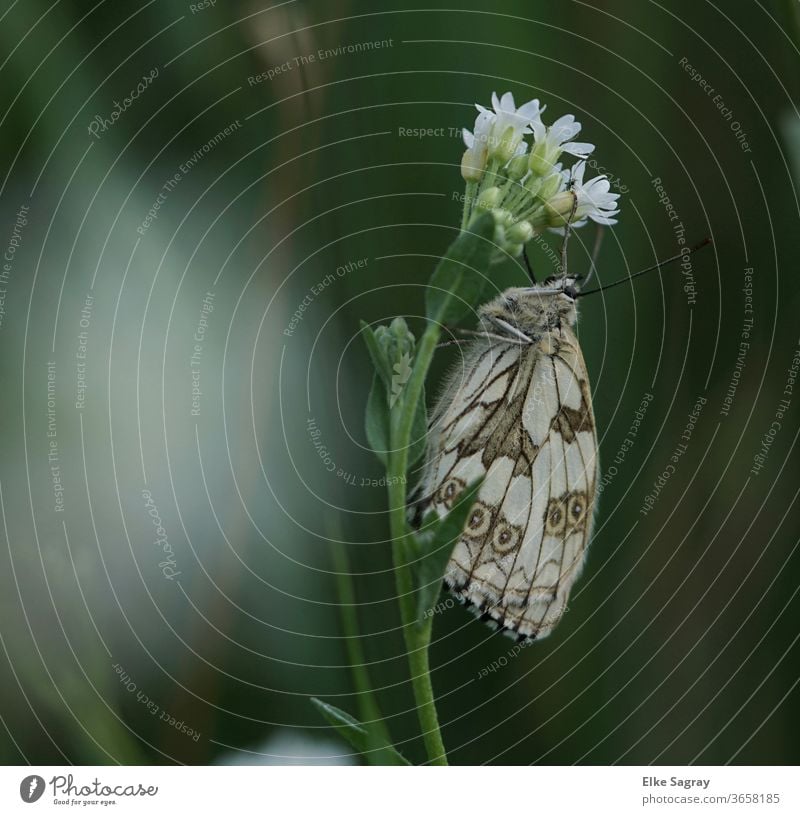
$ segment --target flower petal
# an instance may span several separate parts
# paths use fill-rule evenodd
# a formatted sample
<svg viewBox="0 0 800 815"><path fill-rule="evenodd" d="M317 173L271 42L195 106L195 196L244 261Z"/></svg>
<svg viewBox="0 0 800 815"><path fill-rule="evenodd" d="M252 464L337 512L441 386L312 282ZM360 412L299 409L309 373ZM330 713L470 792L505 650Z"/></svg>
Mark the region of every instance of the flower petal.
<svg viewBox="0 0 800 815"><path fill-rule="evenodd" d="M502 96L500 101L501 105L501 109L507 112L515 112L516 108L512 92L508 91Z"/></svg>
<svg viewBox="0 0 800 815"><path fill-rule="evenodd" d="M540 115L541 109L538 99L533 99L528 102L524 103L517 111L518 114L524 118L532 120Z"/></svg>
<svg viewBox="0 0 800 815"><path fill-rule="evenodd" d="M595 145L590 143L574 142L569 142L561 146L562 151L577 157L580 158L586 158L595 150Z"/></svg>

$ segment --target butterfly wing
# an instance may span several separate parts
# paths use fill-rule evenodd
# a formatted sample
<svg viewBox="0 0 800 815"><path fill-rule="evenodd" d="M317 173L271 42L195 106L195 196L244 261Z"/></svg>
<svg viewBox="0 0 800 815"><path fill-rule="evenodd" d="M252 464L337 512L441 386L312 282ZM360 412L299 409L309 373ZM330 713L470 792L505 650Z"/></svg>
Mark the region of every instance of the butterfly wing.
<svg viewBox="0 0 800 815"><path fill-rule="evenodd" d="M580 572L591 532L597 474L597 445L587 372L576 336L565 324L528 346L488 339L477 341L466 358L464 368L452 374L434 413L418 514L432 508L443 516L466 485L484 476L477 500L448 564L444 580L455 593L486 617L521 638L548 634L564 613L570 590Z"/></svg>

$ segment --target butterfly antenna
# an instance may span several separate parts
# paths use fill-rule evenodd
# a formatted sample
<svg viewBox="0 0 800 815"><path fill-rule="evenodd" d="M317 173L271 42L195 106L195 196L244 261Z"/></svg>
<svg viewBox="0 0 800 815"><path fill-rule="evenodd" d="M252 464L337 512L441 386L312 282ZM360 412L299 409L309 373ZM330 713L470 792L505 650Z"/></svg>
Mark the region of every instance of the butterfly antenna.
<svg viewBox="0 0 800 815"><path fill-rule="evenodd" d="M527 248L525 245L523 248L523 256L526 268L529 276L534 286L535 286L537 282L527 253Z"/></svg>
<svg viewBox="0 0 800 815"><path fill-rule="evenodd" d="M605 291L623 283L627 283L635 278L655 270L659 269L684 257L687 253L683 252L659 262L647 268L622 279L586 292L580 292L579 296L583 297L589 294ZM708 236L704 240L693 246L687 251L689 255L693 254L704 247L712 243L712 239Z"/></svg>
<svg viewBox="0 0 800 815"><path fill-rule="evenodd" d="M599 253L605 232L604 228L598 224L597 226L594 244L591 257L590 269L586 277L582 283L583 286L587 285L594 274Z"/></svg>

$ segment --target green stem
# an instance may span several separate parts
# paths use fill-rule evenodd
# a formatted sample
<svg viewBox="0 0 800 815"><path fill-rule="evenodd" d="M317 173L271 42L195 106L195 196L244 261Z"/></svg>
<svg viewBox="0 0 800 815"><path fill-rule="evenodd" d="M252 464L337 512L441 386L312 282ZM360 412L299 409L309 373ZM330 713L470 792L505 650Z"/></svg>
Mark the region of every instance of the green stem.
<svg viewBox="0 0 800 815"><path fill-rule="evenodd" d="M529 196L529 192L524 185L517 181L514 186L508 199L505 205L506 208L511 211L515 218L519 218L519 212L527 202Z"/></svg>
<svg viewBox="0 0 800 815"><path fill-rule="evenodd" d="M439 326L430 322L419 343L413 371L406 387L400 410L393 414L391 424L391 450L387 470L390 526L396 585L413 690L420 725L430 765L447 765L447 759L437 715L430 673L428 653L432 627L432 617L423 625L418 624L414 585L407 553L406 539L408 532L406 518L408 449L414 416L439 336Z"/></svg>
<svg viewBox="0 0 800 815"><path fill-rule="evenodd" d="M477 202L482 192L492 186L493 186L496 179L496 174L498 167L498 163L495 159L491 159L485 168L482 176L479 182L477 182L477 187L474 191L474 203L477 207Z"/></svg>
<svg viewBox="0 0 800 815"><path fill-rule="evenodd" d="M468 181L466 185L463 210L462 209L461 231L465 231L469 222L470 215L474 204L474 200L477 188L477 182L473 181Z"/></svg>

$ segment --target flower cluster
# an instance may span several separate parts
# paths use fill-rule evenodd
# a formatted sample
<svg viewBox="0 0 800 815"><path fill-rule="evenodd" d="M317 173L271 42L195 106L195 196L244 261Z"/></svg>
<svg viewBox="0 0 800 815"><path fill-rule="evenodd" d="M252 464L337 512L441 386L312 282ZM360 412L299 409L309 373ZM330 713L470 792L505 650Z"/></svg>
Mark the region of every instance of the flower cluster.
<svg viewBox="0 0 800 815"><path fill-rule="evenodd" d="M515 256L519 255L527 241L548 228L562 231L568 223L571 228L580 227L590 220L607 225L616 223L618 194L610 192L610 183L604 174L584 181L585 161L594 149L594 145L574 140L582 128L572 115L563 116L547 127L540 117L544 109L536 98L517 108L512 93L508 92L500 98L493 93L491 110L476 104L478 115L472 132L464 128L463 135L466 148L461 163L462 176L467 183L462 228L466 228L472 217L487 209L493 211L497 227L496 240L503 250ZM562 159L565 155L578 159L569 169L563 168Z"/></svg>

